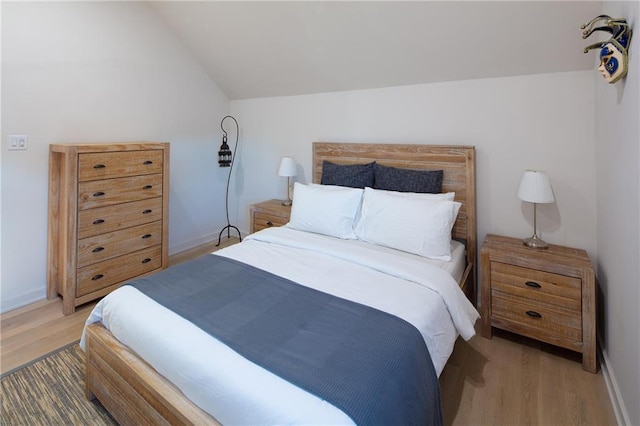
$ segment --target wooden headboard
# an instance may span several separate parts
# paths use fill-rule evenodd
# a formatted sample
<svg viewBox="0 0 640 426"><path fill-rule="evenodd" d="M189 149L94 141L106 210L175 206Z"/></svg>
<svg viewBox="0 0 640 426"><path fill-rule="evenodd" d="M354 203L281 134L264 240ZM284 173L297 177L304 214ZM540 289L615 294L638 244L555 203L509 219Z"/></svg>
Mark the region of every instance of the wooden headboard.
<svg viewBox="0 0 640 426"><path fill-rule="evenodd" d="M314 142L313 149L312 182L320 184L324 159L339 164L357 164L375 161L383 165L404 168L422 170L444 170L442 192L455 192L455 200L462 203L452 234L453 238L463 241L466 245L468 267L462 284L466 294L475 305L477 236L476 213L475 165L475 148L470 146L402 144L343 143Z"/></svg>

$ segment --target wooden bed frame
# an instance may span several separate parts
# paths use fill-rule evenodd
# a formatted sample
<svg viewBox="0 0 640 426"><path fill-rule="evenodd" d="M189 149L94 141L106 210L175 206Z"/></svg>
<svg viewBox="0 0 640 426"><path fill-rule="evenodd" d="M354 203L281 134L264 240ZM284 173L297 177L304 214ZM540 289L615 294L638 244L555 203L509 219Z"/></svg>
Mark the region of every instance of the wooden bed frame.
<svg viewBox="0 0 640 426"><path fill-rule="evenodd" d="M322 173L322 165L324 160L339 164L361 164L375 161L381 165L418 170L444 170L442 192L455 192L455 201L462 203L451 236L466 245L467 263L463 277L460 283L461 287L475 307L476 287L476 261L477 245L475 181L475 148L471 146L394 144L371 144L314 142L313 148L312 181L320 184Z"/></svg>
<svg viewBox="0 0 640 426"><path fill-rule="evenodd" d="M99 322L86 327L86 367L85 392L88 399L97 398L121 425L155 424L177 424L211 425L220 423L185 397L182 392L120 342ZM469 146L327 143L319 142L313 144L313 182L320 181L323 160L344 164L364 163L374 161L390 166L417 169L444 170L443 192L456 191L455 199L462 204L453 232L453 238L465 241L467 252L467 266L460 285L471 301L475 302L476 264L476 248L475 149Z"/></svg>

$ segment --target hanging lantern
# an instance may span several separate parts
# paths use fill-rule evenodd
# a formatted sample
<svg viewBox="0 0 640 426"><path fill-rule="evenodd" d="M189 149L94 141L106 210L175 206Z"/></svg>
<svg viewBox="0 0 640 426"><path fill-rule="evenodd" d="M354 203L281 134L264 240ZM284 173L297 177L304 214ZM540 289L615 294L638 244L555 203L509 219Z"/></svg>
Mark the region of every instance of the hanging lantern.
<svg viewBox="0 0 640 426"><path fill-rule="evenodd" d="M227 142L227 136L225 131L220 149L218 152L219 159L218 161L220 167L230 167L232 162L232 152Z"/></svg>

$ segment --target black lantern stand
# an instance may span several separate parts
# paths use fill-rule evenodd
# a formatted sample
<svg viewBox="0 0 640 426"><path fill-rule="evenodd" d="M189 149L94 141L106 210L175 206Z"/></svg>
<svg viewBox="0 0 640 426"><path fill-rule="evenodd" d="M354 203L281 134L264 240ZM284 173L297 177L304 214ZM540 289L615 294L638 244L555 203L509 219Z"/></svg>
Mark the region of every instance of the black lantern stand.
<svg viewBox="0 0 640 426"><path fill-rule="evenodd" d="M228 115L223 118L221 122L221 128L224 134L223 137L222 144L218 153L219 158L218 161L220 167L229 167L229 173L227 179L225 201L225 206L227 222L227 225L220 231L217 246L220 246L222 234L226 229L227 233L227 237L230 238L231 229L234 229L238 234L239 240L242 241L241 235L238 228L230 224L228 203L229 185L234 162L235 158L235 154L231 150L227 142L227 133L223 126L225 119L230 118L235 122L236 128L236 141L234 151L237 150L239 131L239 126L237 120L232 116Z"/></svg>

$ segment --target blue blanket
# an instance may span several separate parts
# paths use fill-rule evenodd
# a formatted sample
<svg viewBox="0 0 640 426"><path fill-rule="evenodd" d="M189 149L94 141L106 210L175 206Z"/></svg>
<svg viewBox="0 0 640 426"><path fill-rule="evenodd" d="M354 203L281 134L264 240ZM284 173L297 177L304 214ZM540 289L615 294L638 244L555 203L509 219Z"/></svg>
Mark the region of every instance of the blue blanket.
<svg viewBox="0 0 640 426"><path fill-rule="evenodd" d="M253 362L339 408L360 425L421 425L442 424L439 384L429 353L419 331L402 319L375 309L314 290L237 261L214 255L207 255L129 283L145 294L193 323Z"/></svg>

